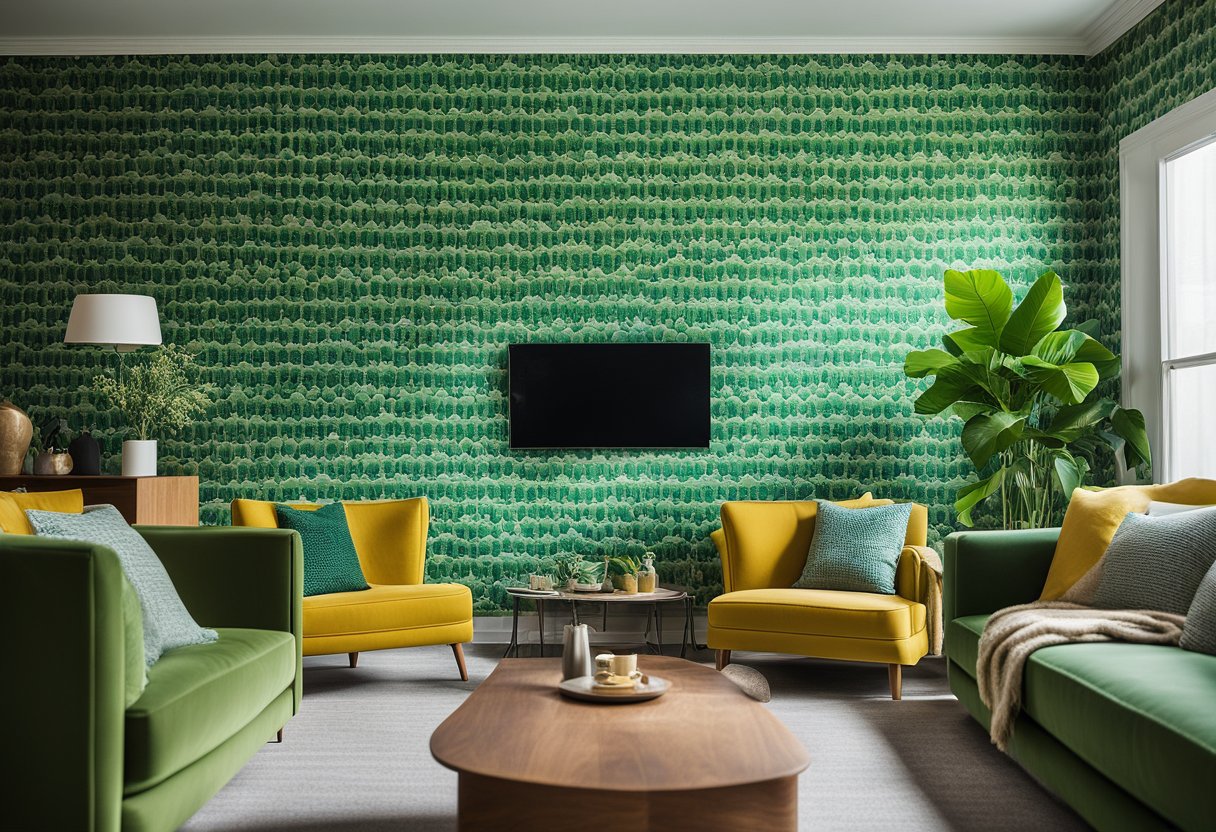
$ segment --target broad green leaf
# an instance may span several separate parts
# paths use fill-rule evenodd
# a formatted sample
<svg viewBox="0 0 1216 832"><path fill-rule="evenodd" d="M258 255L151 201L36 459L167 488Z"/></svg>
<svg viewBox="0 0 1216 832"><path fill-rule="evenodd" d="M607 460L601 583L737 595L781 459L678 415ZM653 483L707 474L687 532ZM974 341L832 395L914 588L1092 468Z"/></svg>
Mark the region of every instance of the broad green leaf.
<svg viewBox="0 0 1216 832"><path fill-rule="evenodd" d="M1117 377L1121 374L1121 359L1095 339L1090 336L1081 346L1071 360L1093 364L1098 371L1100 379L1105 380Z"/></svg>
<svg viewBox="0 0 1216 832"><path fill-rule="evenodd" d="M969 421L974 417L982 413L990 413L993 409L993 405L968 401L958 401L949 408L950 412L962 419L965 422Z"/></svg>
<svg viewBox="0 0 1216 832"><path fill-rule="evenodd" d="M965 424L961 437L962 445L976 467L981 468L987 464L993 455L1006 449L1021 437L1025 422L1023 417L1003 412L976 415Z"/></svg>
<svg viewBox="0 0 1216 832"><path fill-rule="evenodd" d="M1144 417L1141 411L1116 407L1111 417L1111 426L1115 433L1126 442L1123 446L1124 465L1129 469L1151 464L1151 451L1147 436Z"/></svg>
<svg viewBox="0 0 1216 832"><path fill-rule="evenodd" d="M1097 319L1087 319L1087 320L1075 326L1074 328L1088 335L1093 338L1097 338L1099 330L1099 323Z"/></svg>
<svg viewBox="0 0 1216 832"><path fill-rule="evenodd" d="M1061 365L1055 365L1033 356L1025 356L1021 362L1025 377L1037 384L1045 391L1067 404L1080 404L1096 386L1099 380L1098 372L1092 364L1078 362Z"/></svg>
<svg viewBox="0 0 1216 832"><path fill-rule="evenodd" d="M1077 354L1089 337L1078 330L1064 330L1047 333L1035 346L1033 350L1033 355L1052 364L1064 364L1073 361Z"/></svg>
<svg viewBox="0 0 1216 832"><path fill-rule="evenodd" d="M1010 317L1013 300L1012 290L997 271L980 269L963 272L948 269L945 273L945 306L947 313L952 319L964 321L974 329L972 334L977 341L987 346L997 346L1003 329Z"/></svg>
<svg viewBox="0 0 1216 832"><path fill-rule="evenodd" d="M1025 356L1030 354L1036 344L1060 325L1066 314L1062 287L1059 277L1049 270L1037 279L1019 305L1014 309L1001 333L999 344L1001 350L1015 356Z"/></svg>
<svg viewBox="0 0 1216 832"><path fill-rule="evenodd" d="M996 492L1002 485L1006 469L1002 467L988 477L959 489L956 493L955 508L958 513L958 519L964 525L969 527L973 525L971 513L975 506Z"/></svg>
<svg viewBox="0 0 1216 832"><path fill-rule="evenodd" d="M1054 456L1054 472L1062 493L1067 500L1074 490L1082 486L1089 471L1089 464L1083 457L1079 458L1074 456L1066 451L1058 451Z"/></svg>
<svg viewBox="0 0 1216 832"><path fill-rule="evenodd" d="M1081 434L1110 416L1115 406L1110 399L1096 399L1092 401L1060 407L1045 431L1067 442L1073 442L1080 438Z"/></svg>
<svg viewBox="0 0 1216 832"><path fill-rule="evenodd" d="M919 351L912 351L905 357L904 371L907 376L914 378L919 378L936 373L939 369L956 363L956 358L943 350L934 349Z"/></svg>
<svg viewBox="0 0 1216 832"><path fill-rule="evenodd" d="M955 364L941 368L937 373L934 383L916 399L914 409L917 414L930 415L939 413L962 399L973 400L983 392L970 371L974 369L957 362Z"/></svg>
<svg viewBox="0 0 1216 832"><path fill-rule="evenodd" d="M977 328L973 327L947 334L943 337L947 351L956 356L967 352L971 352L988 348L994 348L995 344L985 342L982 335Z"/></svg>

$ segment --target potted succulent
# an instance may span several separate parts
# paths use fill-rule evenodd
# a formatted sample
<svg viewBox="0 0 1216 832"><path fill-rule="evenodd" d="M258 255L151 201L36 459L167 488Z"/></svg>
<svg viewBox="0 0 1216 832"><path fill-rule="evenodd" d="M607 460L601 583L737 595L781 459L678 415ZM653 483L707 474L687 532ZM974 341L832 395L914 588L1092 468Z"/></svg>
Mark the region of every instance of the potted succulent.
<svg viewBox="0 0 1216 832"><path fill-rule="evenodd" d="M112 403L124 416L128 430L136 438L124 440L122 448L122 475L127 476L156 476L157 437L173 433L191 424L197 416L203 413L211 402L209 385L198 384L193 355L178 346L168 346L152 353L114 375L99 375L94 380L95 391L101 399Z"/></svg>
<svg viewBox="0 0 1216 832"><path fill-rule="evenodd" d="M604 579L603 564L587 560L583 555L574 553L558 555L554 560L553 572L556 585L570 590L583 591L594 591L599 590Z"/></svg>
<svg viewBox="0 0 1216 832"><path fill-rule="evenodd" d="M641 561L633 555L617 555L607 559L608 569L614 588L628 594L636 594L638 590L638 572L641 567Z"/></svg>

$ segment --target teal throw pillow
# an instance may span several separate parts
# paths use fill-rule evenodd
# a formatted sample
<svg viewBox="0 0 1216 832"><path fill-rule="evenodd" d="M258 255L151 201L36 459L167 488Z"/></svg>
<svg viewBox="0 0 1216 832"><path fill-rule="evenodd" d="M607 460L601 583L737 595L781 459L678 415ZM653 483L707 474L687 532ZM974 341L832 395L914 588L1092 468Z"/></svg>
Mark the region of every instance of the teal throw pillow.
<svg viewBox="0 0 1216 832"><path fill-rule="evenodd" d="M108 547L116 553L123 571L138 597L142 621L145 663L150 668L165 652L181 646L214 642L218 637L216 631L200 627L187 610L163 564L141 535L133 529L112 505L89 507L81 515L26 509L26 514L37 536L52 538L77 540ZM142 686L142 680L128 680L133 689Z"/></svg>
<svg viewBox="0 0 1216 832"><path fill-rule="evenodd" d="M870 592L895 595L895 576L913 505L908 503L850 509L825 501L818 501L818 509L807 561L801 577L793 586L800 588Z"/></svg>
<svg viewBox="0 0 1216 832"><path fill-rule="evenodd" d="M282 505L274 506L279 528L296 530L301 536L304 563L303 596L365 590L369 588L363 573L349 530L344 508L341 503L332 503L315 510L301 510Z"/></svg>
<svg viewBox="0 0 1216 832"><path fill-rule="evenodd" d="M1180 643L1181 648L1193 651L1216 655L1216 563L1214 563L1204 575L1187 612Z"/></svg>
<svg viewBox="0 0 1216 832"><path fill-rule="evenodd" d="M1102 558L1092 606L1108 609L1130 609L1151 610L1186 615L1204 577L1216 559L1216 508L1207 508L1157 517L1130 512L1121 523Z"/></svg>

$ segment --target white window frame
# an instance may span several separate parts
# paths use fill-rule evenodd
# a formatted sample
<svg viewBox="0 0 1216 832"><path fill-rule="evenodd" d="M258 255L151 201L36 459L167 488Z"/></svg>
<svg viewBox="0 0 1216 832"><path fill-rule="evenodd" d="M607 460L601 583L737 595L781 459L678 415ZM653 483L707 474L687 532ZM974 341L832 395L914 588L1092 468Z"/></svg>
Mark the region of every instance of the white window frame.
<svg viewBox="0 0 1216 832"><path fill-rule="evenodd" d="M1122 404L1143 411L1153 458L1153 479L1160 482L1175 479L1170 469L1168 395L1166 385L1170 370L1205 364L1211 355L1169 359L1166 294L1168 289L1165 203L1167 182L1166 162L1211 141L1216 134L1216 88L1182 105L1120 141L1121 297L1122 335ZM1128 480L1132 472L1121 472L1123 480Z"/></svg>

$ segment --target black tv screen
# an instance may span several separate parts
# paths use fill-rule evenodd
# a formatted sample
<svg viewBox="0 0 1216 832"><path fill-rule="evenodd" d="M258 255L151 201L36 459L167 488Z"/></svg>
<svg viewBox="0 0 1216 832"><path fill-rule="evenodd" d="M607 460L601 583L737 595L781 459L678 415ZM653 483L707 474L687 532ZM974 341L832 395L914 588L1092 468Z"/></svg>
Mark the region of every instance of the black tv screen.
<svg viewBox="0 0 1216 832"><path fill-rule="evenodd" d="M710 346L703 343L596 343L592 344L514 344L509 347L509 399L510 447L521 449L584 448L707 448L710 434Z"/></svg>

